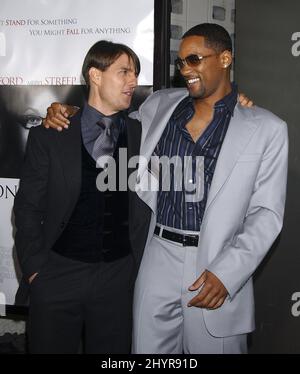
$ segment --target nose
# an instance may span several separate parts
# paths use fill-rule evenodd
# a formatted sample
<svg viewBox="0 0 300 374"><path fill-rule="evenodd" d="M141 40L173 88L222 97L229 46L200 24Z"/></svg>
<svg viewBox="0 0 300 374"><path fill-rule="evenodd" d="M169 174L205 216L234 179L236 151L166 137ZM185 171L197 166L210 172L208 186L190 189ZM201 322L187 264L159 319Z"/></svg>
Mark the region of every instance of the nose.
<svg viewBox="0 0 300 374"><path fill-rule="evenodd" d="M189 74L192 70L192 69L186 62L180 70L180 74L184 76Z"/></svg>
<svg viewBox="0 0 300 374"><path fill-rule="evenodd" d="M135 73L132 75L131 81L130 79L131 87L135 88L138 84L138 79Z"/></svg>
<svg viewBox="0 0 300 374"><path fill-rule="evenodd" d="M131 88L135 88L136 87L138 83L138 79L135 73L136 72L132 72L131 74L130 72L128 83Z"/></svg>

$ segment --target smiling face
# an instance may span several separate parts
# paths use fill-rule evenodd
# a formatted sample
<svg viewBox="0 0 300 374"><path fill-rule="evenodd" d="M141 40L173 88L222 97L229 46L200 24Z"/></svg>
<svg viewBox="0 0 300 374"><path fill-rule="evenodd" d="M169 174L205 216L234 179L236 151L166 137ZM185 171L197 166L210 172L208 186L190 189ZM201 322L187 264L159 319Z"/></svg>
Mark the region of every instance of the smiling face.
<svg viewBox="0 0 300 374"><path fill-rule="evenodd" d="M93 106L104 114L109 115L129 108L135 88L137 85L137 80L136 69L132 60L126 53L120 55L106 70L102 71L95 68L90 68L90 78L91 88L88 103Z"/></svg>
<svg viewBox="0 0 300 374"><path fill-rule="evenodd" d="M188 36L183 39L180 46L178 54L179 58L184 59L188 56L193 55L203 56L204 58L200 60L198 65L190 66L186 64L179 70L185 80L190 96L195 99L203 99L211 96L222 97L224 96L224 89L230 85L229 76L229 67L231 63L231 52L226 51L219 53L213 49L206 46L204 37L200 36Z"/></svg>

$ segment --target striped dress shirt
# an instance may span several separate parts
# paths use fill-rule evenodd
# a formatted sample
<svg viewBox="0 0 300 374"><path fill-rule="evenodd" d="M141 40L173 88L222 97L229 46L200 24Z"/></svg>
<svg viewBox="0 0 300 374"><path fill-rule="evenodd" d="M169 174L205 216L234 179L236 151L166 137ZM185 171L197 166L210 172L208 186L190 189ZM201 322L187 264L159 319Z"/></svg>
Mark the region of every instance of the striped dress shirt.
<svg viewBox="0 0 300 374"><path fill-rule="evenodd" d="M155 154L160 157L165 156L170 159L174 156L180 156L175 158L175 163L170 169L170 189L166 190L167 184L163 184L167 177L164 169L160 164L160 188L158 192L157 223L170 227L183 230L200 231L202 221L206 205L208 193L212 182L213 176L217 161L224 138L237 101L237 87L233 83L231 92L215 104L213 118L211 122L195 143L186 128L187 123L190 121L194 114L193 98L189 97L182 100L173 113L155 150ZM180 178L182 188L178 187L178 178ZM193 186L197 188L189 188L189 182Z"/></svg>

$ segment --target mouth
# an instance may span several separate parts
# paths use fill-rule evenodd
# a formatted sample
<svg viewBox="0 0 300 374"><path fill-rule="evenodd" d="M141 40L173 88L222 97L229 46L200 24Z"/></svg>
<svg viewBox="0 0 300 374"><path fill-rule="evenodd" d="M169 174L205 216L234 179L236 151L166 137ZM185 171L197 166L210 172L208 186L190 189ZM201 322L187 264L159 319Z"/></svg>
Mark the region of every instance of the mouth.
<svg viewBox="0 0 300 374"><path fill-rule="evenodd" d="M132 96L134 92L134 90L133 89L130 89L123 91L123 95L124 94L129 97L133 97Z"/></svg>
<svg viewBox="0 0 300 374"><path fill-rule="evenodd" d="M195 84L199 82L200 82L200 78L194 77L196 78L185 78L186 84L190 87Z"/></svg>

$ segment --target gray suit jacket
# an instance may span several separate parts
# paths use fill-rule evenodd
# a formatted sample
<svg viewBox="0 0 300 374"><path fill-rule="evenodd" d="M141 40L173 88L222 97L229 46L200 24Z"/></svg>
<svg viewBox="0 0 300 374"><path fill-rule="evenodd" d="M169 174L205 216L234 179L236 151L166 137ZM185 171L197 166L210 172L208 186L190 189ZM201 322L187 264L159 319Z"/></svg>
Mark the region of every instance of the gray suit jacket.
<svg viewBox="0 0 300 374"><path fill-rule="evenodd" d="M215 170L200 231L199 248L196 267L198 276L206 269L215 274L224 284L229 294L221 308L214 310L203 309L206 326L213 336L221 337L251 332L254 328L254 305L252 275L282 229L285 200L288 163L288 137L286 124L272 113L259 107L245 108L237 104L221 149ZM147 165L155 147L160 138L169 119L179 102L189 93L184 89L170 89L156 92L148 98L134 117L142 121L141 160L138 171L136 191L139 197L153 210L148 239L153 235L156 218L156 206L158 182L156 176L148 170ZM152 191L148 190L149 179L152 183Z"/></svg>

